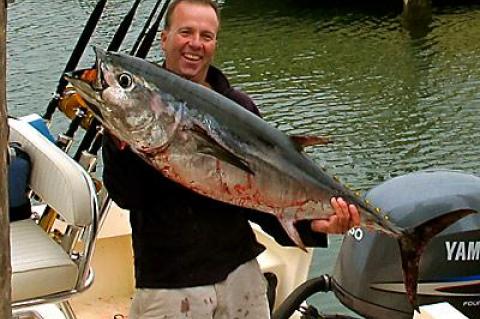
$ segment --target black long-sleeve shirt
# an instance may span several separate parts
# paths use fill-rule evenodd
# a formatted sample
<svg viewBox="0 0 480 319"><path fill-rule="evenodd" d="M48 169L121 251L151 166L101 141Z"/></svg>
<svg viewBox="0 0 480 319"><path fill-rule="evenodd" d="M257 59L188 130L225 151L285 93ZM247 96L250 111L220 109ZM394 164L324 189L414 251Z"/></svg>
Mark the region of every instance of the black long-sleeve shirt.
<svg viewBox="0 0 480 319"><path fill-rule="evenodd" d="M130 210L130 217L135 265L136 288L177 288L211 284L224 280L231 271L260 254L266 248L257 242L248 220L257 223L279 243L283 245L294 245L274 215L235 206L202 196L166 178L129 149L119 150L111 137L106 135L104 139L103 152L104 167L103 178L106 187L113 200L121 207ZM217 69L210 67L206 80L214 90L233 100L247 109L260 116L258 109L252 100L245 94L232 88L223 74ZM312 232L308 221L296 223L297 228L305 244L312 246L326 246L326 235Z"/></svg>

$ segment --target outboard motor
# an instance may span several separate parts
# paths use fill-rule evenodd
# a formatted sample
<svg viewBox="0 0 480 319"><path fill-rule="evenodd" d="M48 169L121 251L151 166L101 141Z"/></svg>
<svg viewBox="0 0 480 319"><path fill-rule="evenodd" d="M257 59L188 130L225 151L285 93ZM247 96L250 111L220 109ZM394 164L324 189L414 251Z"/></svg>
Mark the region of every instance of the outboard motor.
<svg viewBox="0 0 480 319"><path fill-rule="evenodd" d="M334 271L332 283L336 297L350 309L367 318L412 319L413 310L407 299L403 281L400 252L397 240L384 234L368 231L362 228L357 228L350 231L343 241ZM480 214L472 214L459 220L441 232L430 241L420 259L418 285L418 301L420 305L447 301L469 318L480 318ZM463 209L480 212L480 178L469 174L452 171L422 171L394 178L379 185L366 194L367 199L375 206L389 212L391 219L401 226L415 225L427 219Z"/></svg>

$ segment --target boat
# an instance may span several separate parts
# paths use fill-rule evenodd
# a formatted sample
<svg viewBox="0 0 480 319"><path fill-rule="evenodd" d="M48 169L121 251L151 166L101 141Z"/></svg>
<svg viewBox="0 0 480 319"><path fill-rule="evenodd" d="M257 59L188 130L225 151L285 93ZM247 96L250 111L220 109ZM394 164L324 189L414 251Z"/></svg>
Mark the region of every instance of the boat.
<svg viewBox="0 0 480 319"><path fill-rule="evenodd" d="M13 302L15 318L126 318L134 287L130 228L128 220L128 212L121 209L110 200L100 181L87 174L95 168L101 130L95 127L94 120L83 107L71 108L68 103L69 99L64 99L57 107L70 119L72 131L82 126L87 132L80 143L79 150L72 156L67 155L72 143L73 134L68 132L57 139L57 145L47 141L37 131L30 129L32 117L10 121L16 133L11 137L31 146L30 151L38 173L31 183L37 199L42 199L35 208L36 219L26 222L36 235L41 235L45 240L47 232L54 240L48 240L49 246L58 245L63 251L55 250L77 279L53 291L47 291L45 283L22 283L24 288L46 288L35 295L15 295ZM366 298L360 294L370 283L366 282L360 286L356 283L364 274L362 268L357 268L353 278L347 265L356 263L355 253L362 252L361 248L352 249L353 244L358 244L359 230L354 230L346 238L333 276L328 275L306 280L312 257L312 250L304 252L296 248L281 247L259 228L253 225L257 237L268 249L258 257L262 270L270 280L273 318L278 319L303 316L295 310L305 306L305 300L314 293L333 291L344 304L360 314L366 314L377 305L371 300L359 307L358 303ZM62 215L71 210L57 203L59 197L82 201L90 219L88 225L66 225L67 219ZM85 194L81 196L77 191L69 191L67 196L57 192L48 195L48 190L61 181L72 182L76 180L84 182L81 189ZM369 194L382 200L393 193L383 183L377 190L381 195ZM62 163L71 167L54 177L45 177L45 171L61 171ZM442 308L442 315L451 310L450 318L460 317L453 307ZM54 157L44 163L34 155L38 153ZM466 303L474 310L478 298L475 294ZM63 97L76 94L67 87L60 91ZM390 294L384 291L381 295L388 301L399 292ZM386 238L373 236L369 243L382 242ZM478 242L478 228L473 233L471 241ZM477 220L473 218L464 228L476 225ZM50 277L48 283L56 283L59 279ZM77 226L88 226L79 232ZM391 273L385 273L386 279L390 279ZM66 177L75 172L75 178ZM416 198L420 205L423 198ZM393 182L403 184L397 179ZM399 207L403 203L395 202ZM40 228L45 233L39 233ZM392 319L396 316L389 314Z"/></svg>

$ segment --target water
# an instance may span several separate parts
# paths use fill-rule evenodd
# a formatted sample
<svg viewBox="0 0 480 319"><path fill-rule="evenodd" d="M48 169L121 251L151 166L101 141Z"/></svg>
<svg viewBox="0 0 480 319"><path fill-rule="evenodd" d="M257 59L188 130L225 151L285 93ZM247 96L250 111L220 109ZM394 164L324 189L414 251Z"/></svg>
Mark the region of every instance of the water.
<svg viewBox="0 0 480 319"><path fill-rule="evenodd" d="M222 28L216 64L226 72L234 85L242 89L254 98L266 120L287 133L298 134L304 133L330 136L335 141L332 145L307 150L310 155L354 188L363 192L387 179L420 169L435 168L459 169L472 173L480 173L479 157L480 115L480 5L473 3L450 5L435 0L430 20L412 29L402 18L401 4L351 4L346 1L339 5L319 1L259 0L252 3L239 0L225 0L222 12ZM95 2L90 0L15 1L8 9L8 70L7 97L9 114L24 115L33 112L43 113L71 51ZM104 16L94 35L93 44L106 47L122 17L133 2L116 0L108 3ZM331 272L341 241L341 236L330 236L330 249L319 249L311 269L311 276ZM127 52L154 2L145 0L139 10L139 17L134 21L133 30L122 49ZM327 312L343 310L331 295L319 295L312 300ZM148 59L160 61L159 45L156 41ZM92 65L94 53L89 49L81 62L82 66ZM54 130L63 131L67 124L57 113Z"/></svg>

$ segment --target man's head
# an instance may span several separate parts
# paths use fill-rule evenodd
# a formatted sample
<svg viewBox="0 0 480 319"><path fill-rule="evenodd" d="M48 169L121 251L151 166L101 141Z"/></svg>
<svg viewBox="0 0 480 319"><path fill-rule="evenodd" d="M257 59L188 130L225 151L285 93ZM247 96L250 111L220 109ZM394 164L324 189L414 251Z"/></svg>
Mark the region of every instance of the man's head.
<svg viewBox="0 0 480 319"><path fill-rule="evenodd" d="M217 4L210 0L174 0L170 5L166 14L165 27L161 35L161 41L165 56L165 64L168 69L186 78L199 83L205 84L205 80L208 68L213 59L215 53L217 36L219 28L219 17Z"/></svg>

